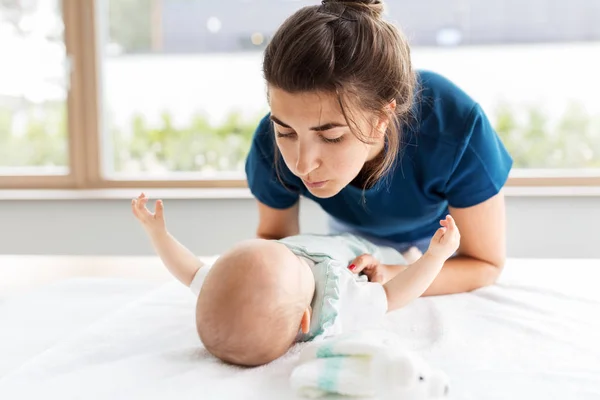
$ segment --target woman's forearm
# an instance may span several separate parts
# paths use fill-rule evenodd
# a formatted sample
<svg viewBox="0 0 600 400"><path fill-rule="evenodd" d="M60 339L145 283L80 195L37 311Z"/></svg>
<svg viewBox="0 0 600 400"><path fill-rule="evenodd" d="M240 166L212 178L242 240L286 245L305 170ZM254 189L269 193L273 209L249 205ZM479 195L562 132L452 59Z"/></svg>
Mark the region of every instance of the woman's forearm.
<svg viewBox="0 0 600 400"><path fill-rule="evenodd" d="M439 273L422 296L444 295L468 292L495 283L501 272L502 268L494 265L488 262L465 256L458 256L448 259Z"/></svg>

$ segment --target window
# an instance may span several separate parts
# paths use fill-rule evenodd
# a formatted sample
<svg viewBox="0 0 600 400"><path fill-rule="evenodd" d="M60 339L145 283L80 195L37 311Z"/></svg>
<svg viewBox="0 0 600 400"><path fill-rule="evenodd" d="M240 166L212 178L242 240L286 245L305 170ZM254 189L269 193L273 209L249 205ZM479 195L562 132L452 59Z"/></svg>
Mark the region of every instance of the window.
<svg viewBox="0 0 600 400"><path fill-rule="evenodd" d="M245 187L243 165L257 121L268 111L261 69L262 51L281 22L296 9L319 1L261 0L0 0L0 49L4 58L0 66L0 188L51 187L78 188L113 187ZM492 2L469 0L424 0L417 2L386 1L386 18L399 25L411 41L414 65L445 74L481 103L516 161L509 185L600 185L600 103L594 99L593 78L600 69L600 38L600 3L596 0L573 0L569 7L536 0Z"/></svg>
<svg viewBox="0 0 600 400"><path fill-rule="evenodd" d="M258 121L268 111L261 71L261 51L265 47L266 37L257 27L266 28L257 14L250 11L258 6L252 2L242 3L233 8L232 2L119 0L103 2L106 7L101 13L108 17L101 29L101 56L103 103L103 174L115 180L197 179L219 181L226 179L243 179L244 160Z"/></svg>
<svg viewBox="0 0 600 400"><path fill-rule="evenodd" d="M0 48L3 56L0 65L0 175L16 177L38 175L55 182L61 182L69 173L69 156L67 116L68 66L64 41L64 27L60 5L57 1L48 0L43 2L19 1L0 1Z"/></svg>
<svg viewBox="0 0 600 400"><path fill-rule="evenodd" d="M390 16L401 24L414 45L413 60L418 67L441 72L462 87L482 105L515 161L511 184L531 182L537 180L566 183L585 182L585 177L600 176L600 104L594 98L590 78L600 67L600 58L593 56L600 53L600 28L598 24L600 5L596 0L576 0L567 8L560 3L533 0L496 2L425 0L416 5L409 2L390 2ZM438 10L433 16L428 10Z"/></svg>

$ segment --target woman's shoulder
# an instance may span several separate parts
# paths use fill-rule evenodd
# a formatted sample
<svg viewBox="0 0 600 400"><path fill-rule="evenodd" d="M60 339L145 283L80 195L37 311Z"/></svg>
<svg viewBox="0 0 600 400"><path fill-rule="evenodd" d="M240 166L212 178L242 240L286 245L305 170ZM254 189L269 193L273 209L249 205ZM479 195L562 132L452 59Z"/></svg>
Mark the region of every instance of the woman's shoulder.
<svg viewBox="0 0 600 400"><path fill-rule="evenodd" d="M449 143L463 143L471 127L480 116L485 117L484 112L476 101L457 84L442 74L427 70L418 70L417 75L417 90L415 96L415 119L413 123L419 136L431 137Z"/></svg>
<svg viewBox="0 0 600 400"><path fill-rule="evenodd" d="M417 95L423 99L427 98L434 99L445 102L447 106L451 106L457 109L470 109L476 104L475 100L456 83L446 76L434 71L428 70L416 70L418 91Z"/></svg>

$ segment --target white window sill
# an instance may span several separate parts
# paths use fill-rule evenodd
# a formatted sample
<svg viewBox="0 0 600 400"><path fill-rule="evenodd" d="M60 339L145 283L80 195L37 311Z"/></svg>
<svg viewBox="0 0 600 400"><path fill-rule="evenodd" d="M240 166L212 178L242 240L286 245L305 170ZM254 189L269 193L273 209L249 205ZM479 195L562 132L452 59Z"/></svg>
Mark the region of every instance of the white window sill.
<svg viewBox="0 0 600 400"><path fill-rule="evenodd" d="M122 200L137 197L142 191L151 198L187 200L232 199L252 199L253 197L248 188L176 188L124 189L114 189L61 190L40 190L36 189L10 190L0 190L0 200L14 201L19 200L36 200L40 201L63 200ZM504 188L506 197L600 197L600 187L595 186L551 187L534 187L508 186Z"/></svg>

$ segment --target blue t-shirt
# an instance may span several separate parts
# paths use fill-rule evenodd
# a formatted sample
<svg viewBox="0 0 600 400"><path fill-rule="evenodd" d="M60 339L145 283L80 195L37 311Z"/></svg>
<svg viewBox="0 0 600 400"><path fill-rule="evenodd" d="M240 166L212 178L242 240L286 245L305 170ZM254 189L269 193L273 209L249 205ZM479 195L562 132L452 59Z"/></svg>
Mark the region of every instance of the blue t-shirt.
<svg viewBox="0 0 600 400"><path fill-rule="evenodd" d="M279 155L279 178L275 166L275 140L273 126L268 114L257 127L246 162L246 172L250 190L259 201L273 208L282 209L293 206L301 195L314 200L324 211L356 232L395 243L408 243L430 237L440 227L439 222L448 212L448 207L468 207L483 202L498 193L507 180L513 161L479 104L453 83L439 74L427 71L418 71L418 90L414 122L402 128L401 150L394 169L372 187L365 190L349 185L332 197L324 199L313 196L296 176L291 173Z"/></svg>

